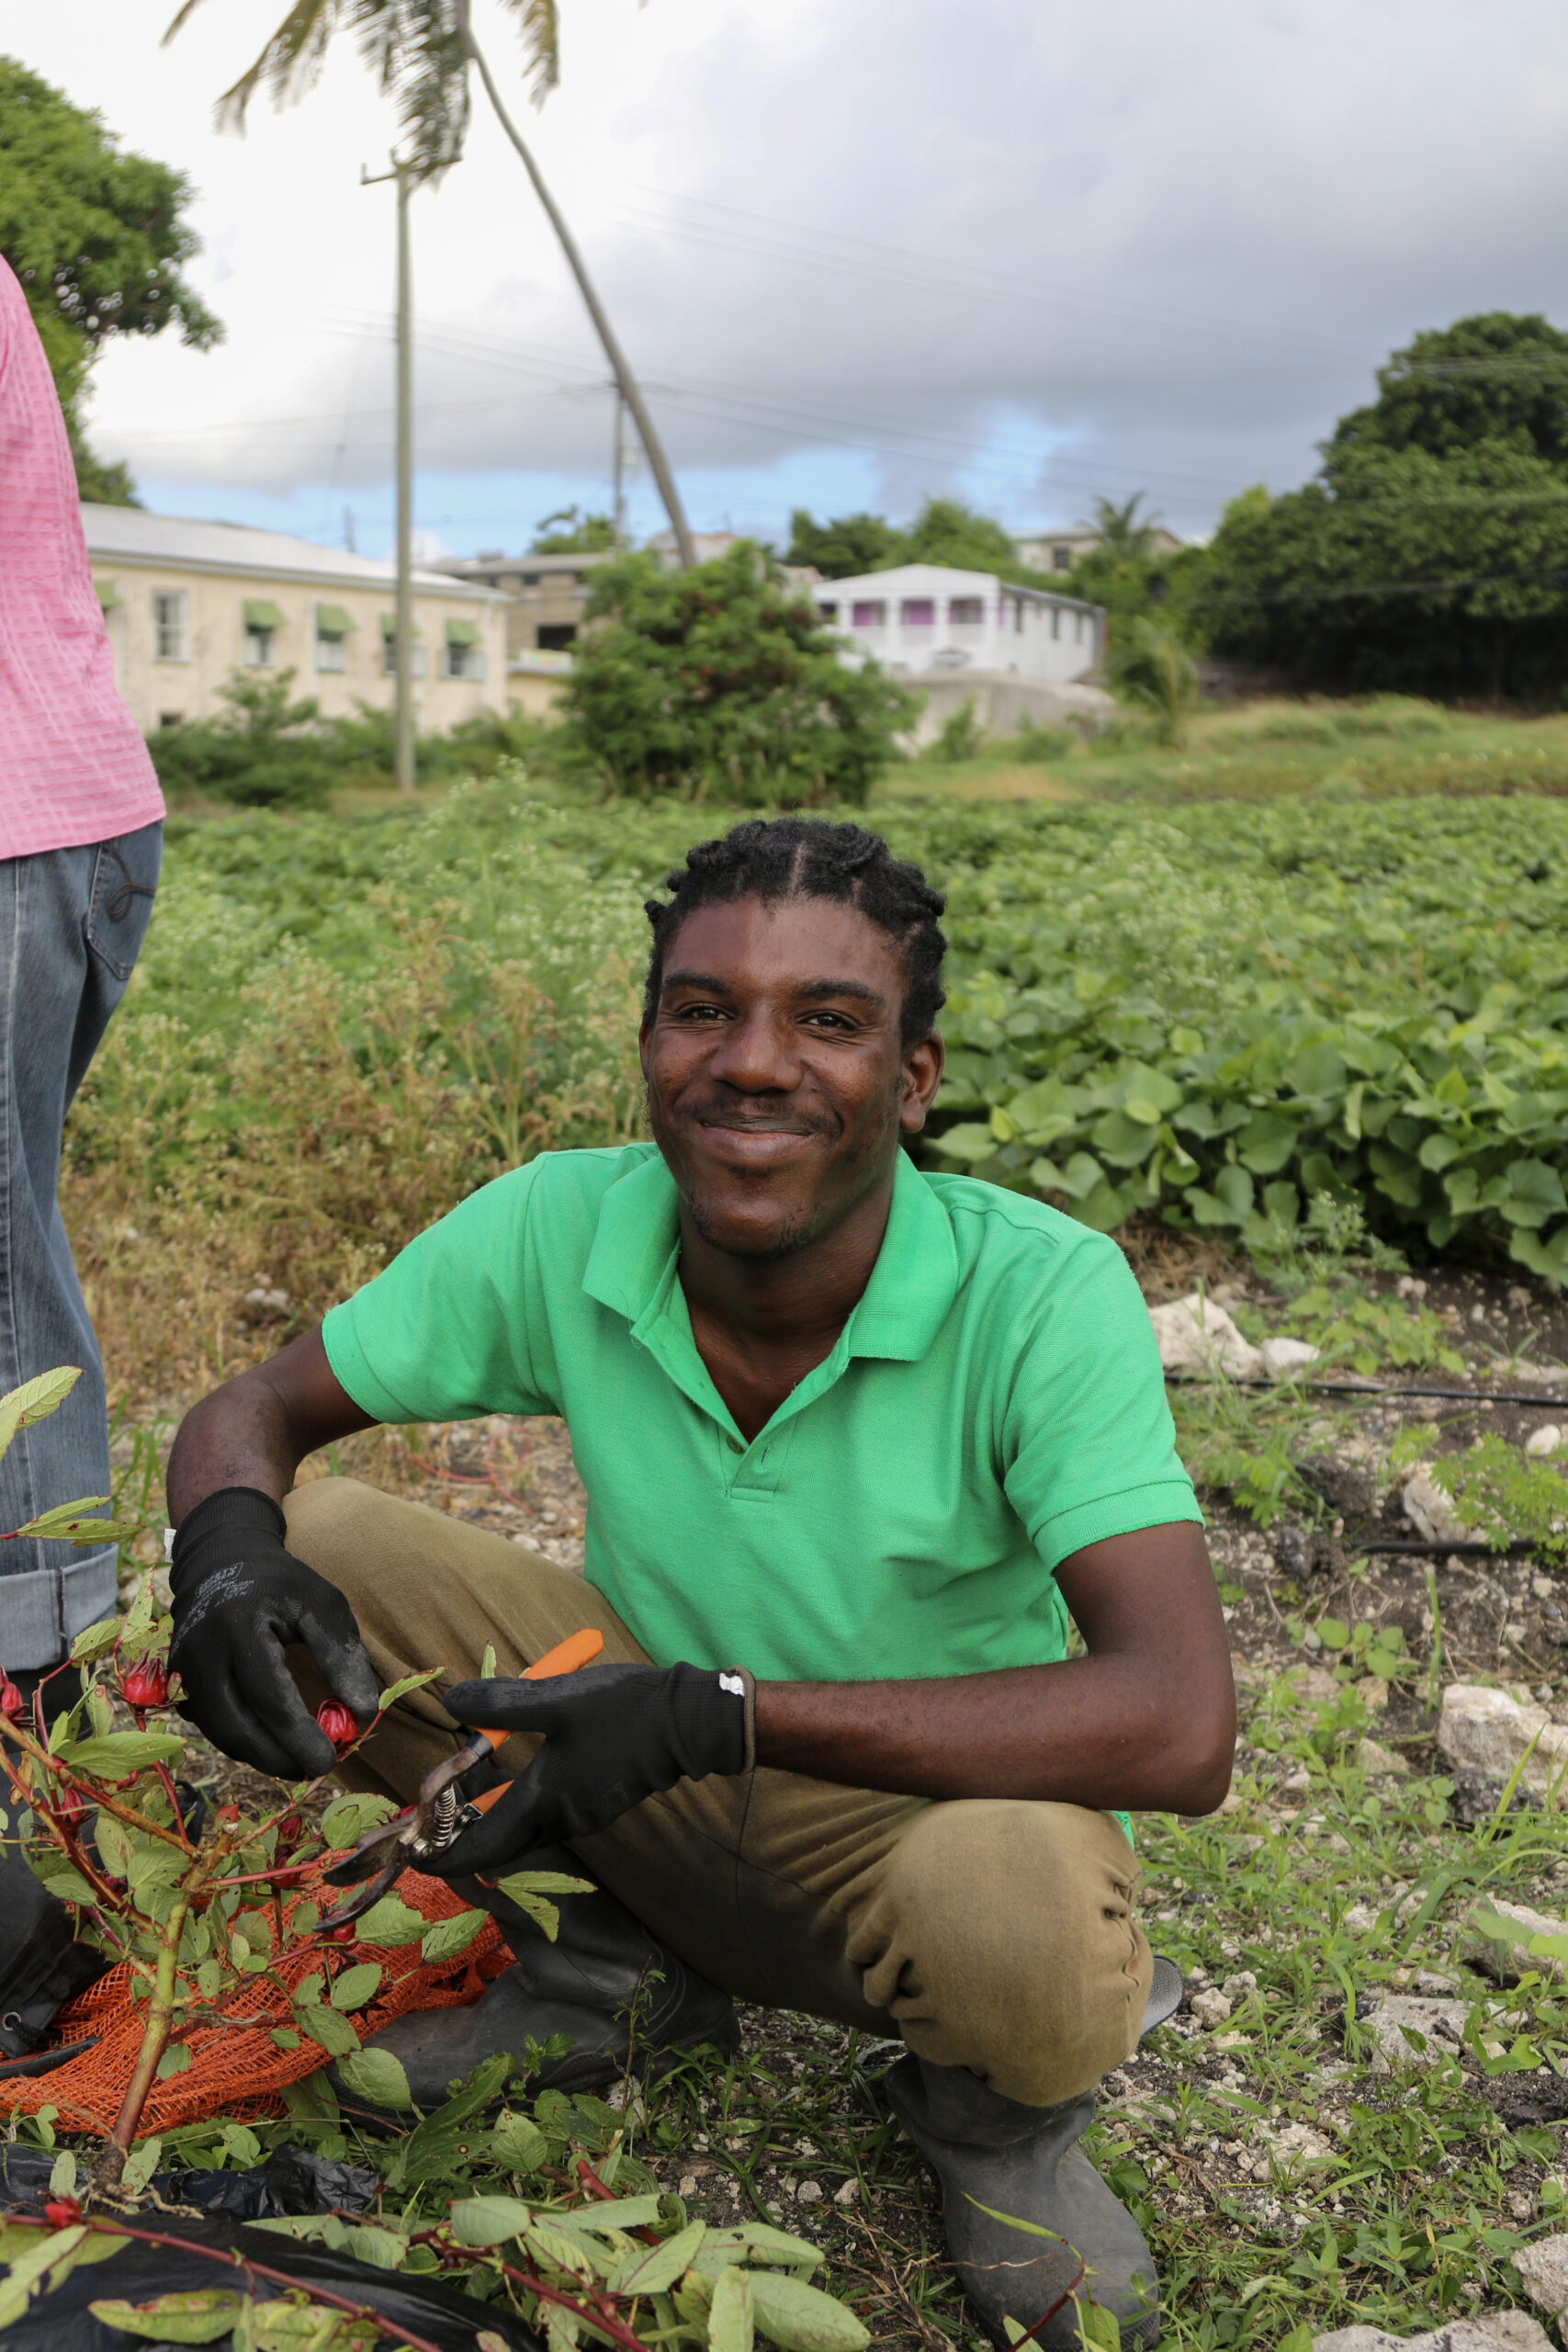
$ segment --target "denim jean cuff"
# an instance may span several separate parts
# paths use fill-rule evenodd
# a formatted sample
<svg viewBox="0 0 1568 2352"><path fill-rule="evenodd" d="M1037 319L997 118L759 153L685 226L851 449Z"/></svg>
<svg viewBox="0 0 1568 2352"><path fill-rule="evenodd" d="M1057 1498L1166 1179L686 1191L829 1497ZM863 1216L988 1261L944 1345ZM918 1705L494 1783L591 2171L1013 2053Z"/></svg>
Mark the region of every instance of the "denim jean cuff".
<svg viewBox="0 0 1568 2352"><path fill-rule="evenodd" d="M0 1663L8 1672L55 1666L66 1657L75 1635L88 1625L115 1613L118 1593L118 1549L111 1547L68 1565L27 1573L0 1576Z"/></svg>

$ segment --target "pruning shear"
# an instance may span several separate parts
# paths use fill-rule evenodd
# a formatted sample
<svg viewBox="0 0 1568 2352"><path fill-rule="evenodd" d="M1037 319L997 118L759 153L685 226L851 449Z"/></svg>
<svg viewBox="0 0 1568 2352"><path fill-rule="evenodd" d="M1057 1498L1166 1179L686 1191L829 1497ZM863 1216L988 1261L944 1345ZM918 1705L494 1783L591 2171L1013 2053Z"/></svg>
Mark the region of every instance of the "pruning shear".
<svg viewBox="0 0 1568 2352"><path fill-rule="evenodd" d="M321 1932L333 1930L365 1915L409 1867L446 1849L506 1792L505 1781L467 1802L457 1785L463 1776L496 1751L510 1735L506 1730L479 1729L450 1757L431 1769L421 1782L414 1806L365 1834L354 1849L322 1873L325 1883L361 1890L321 1923ZM562 1641L525 1670L522 1679L541 1679L574 1672L601 1653L604 1636L596 1628L584 1628Z"/></svg>

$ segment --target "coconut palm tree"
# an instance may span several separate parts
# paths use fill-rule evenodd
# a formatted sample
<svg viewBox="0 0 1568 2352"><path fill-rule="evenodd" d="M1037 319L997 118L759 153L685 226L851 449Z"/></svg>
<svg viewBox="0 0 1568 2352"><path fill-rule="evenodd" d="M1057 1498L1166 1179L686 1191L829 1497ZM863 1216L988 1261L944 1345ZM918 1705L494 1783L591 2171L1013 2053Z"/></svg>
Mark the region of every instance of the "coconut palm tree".
<svg viewBox="0 0 1568 2352"><path fill-rule="evenodd" d="M1117 560L1141 560L1151 553L1154 529L1161 518L1156 514L1140 518L1137 512L1146 494L1140 492L1120 504L1102 496L1096 499L1093 523L1083 526L1098 532L1100 549Z"/></svg>
<svg viewBox="0 0 1568 2352"><path fill-rule="evenodd" d="M471 112L469 69L471 63L551 222L604 347L619 394L633 416L684 564L695 560L691 535L672 474L643 396L586 268L583 257L501 94L472 31L469 0L295 0L251 64L216 103L219 127L243 130L249 102L264 85L278 105L298 101L318 79L334 33L355 33L361 53L396 105L405 143L404 159L419 180L437 177L460 158ZM519 28L533 101L539 105L560 77L557 0L502 0ZM163 38L165 45L192 16L200 0L184 0Z"/></svg>

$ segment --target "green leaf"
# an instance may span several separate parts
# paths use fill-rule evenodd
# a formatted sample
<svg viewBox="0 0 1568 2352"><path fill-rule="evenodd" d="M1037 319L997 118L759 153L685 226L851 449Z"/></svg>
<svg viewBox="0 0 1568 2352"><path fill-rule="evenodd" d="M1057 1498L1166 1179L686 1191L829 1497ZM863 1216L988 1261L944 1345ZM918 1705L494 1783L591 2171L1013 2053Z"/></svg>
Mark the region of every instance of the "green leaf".
<svg viewBox="0 0 1568 2352"><path fill-rule="evenodd" d="M388 1949L397 1948L420 1940L427 1926L423 1915L410 1906L393 1891L383 1896L363 1915L356 1924L356 1937L360 1943Z"/></svg>
<svg viewBox="0 0 1568 2352"><path fill-rule="evenodd" d="M362 2048L338 2060L337 2075L351 2092L374 2105L396 2112L407 2112L413 2104L406 2073L400 2060L389 2049Z"/></svg>
<svg viewBox="0 0 1568 2352"><path fill-rule="evenodd" d="M358 2036L350 2019L335 2007L319 2003L297 2003L293 2010L294 2021L301 2032L334 2058L344 2056L359 2049Z"/></svg>
<svg viewBox="0 0 1568 2352"><path fill-rule="evenodd" d="M70 1655L72 1663L76 1664L89 1663L112 1649L120 1634L120 1621L111 1616L86 1626L74 1639Z"/></svg>
<svg viewBox="0 0 1568 2352"><path fill-rule="evenodd" d="M973 1164L979 1164L994 1156L998 1148L998 1140L988 1125L967 1123L953 1126L932 1137L932 1148L942 1156Z"/></svg>
<svg viewBox="0 0 1568 2352"><path fill-rule="evenodd" d="M330 1996L332 2006L341 2011L351 2011L360 2008L374 1996L381 1983L383 1972L378 1963L360 1962L344 1971L333 1982Z"/></svg>
<svg viewBox="0 0 1568 2352"><path fill-rule="evenodd" d="M132 1730L66 1743L60 1751L62 1759L81 1772L104 1780L123 1779L160 1763L169 1766L182 1760L185 1742L178 1735Z"/></svg>
<svg viewBox="0 0 1568 2352"><path fill-rule="evenodd" d="M615 2293L631 2296L668 2291L694 2262L706 2232L705 2223L694 2221L659 2245L645 2252L614 2273L610 2282Z"/></svg>
<svg viewBox="0 0 1568 2352"><path fill-rule="evenodd" d="M870 2340L869 2332L859 2318L841 2302L801 2279L761 2270L748 2273L757 2324L784 2352L862 2352Z"/></svg>
<svg viewBox="0 0 1568 2352"><path fill-rule="evenodd" d="M521 1871L497 1881L498 1887L531 1918L551 1943L557 1939L560 1916L557 1905L545 1898L555 1893L592 1893L592 1883L556 1871Z"/></svg>
<svg viewBox="0 0 1568 2352"><path fill-rule="evenodd" d="M444 1669L437 1667L407 1675L396 1680L380 1693L379 1707L384 1711L395 1704L400 1699L413 1690L426 1686L440 1676Z"/></svg>
<svg viewBox="0 0 1568 2352"><path fill-rule="evenodd" d="M58 2154L51 2170L49 2190L51 2197L70 2197L75 2192L77 2167L76 2157L73 2152L66 2150Z"/></svg>
<svg viewBox="0 0 1568 2352"><path fill-rule="evenodd" d="M549 2142L531 2118L519 2113L506 2112L499 2119L492 2132L491 2143L494 2159L499 2166L508 2171L526 2173L538 2169L547 2158Z"/></svg>
<svg viewBox="0 0 1568 2352"><path fill-rule="evenodd" d="M731 2267L722 2270L715 2283L713 2301L708 2316L708 2352L751 2352L754 2334L754 2313L751 2275L739 2267Z"/></svg>
<svg viewBox="0 0 1568 2352"><path fill-rule="evenodd" d="M157 2069L157 2079L162 2081L188 2070L192 2064L192 2052L187 2045L178 2042L171 2042L161 2055Z"/></svg>
<svg viewBox="0 0 1568 2352"><path fill-rule="evenodd" d="M421 1938L422 1958L429 1964L455 1957L468 1947L489 1923L490 1915L482 1910L469 1910L429 1925Z"/></svg>
<svg viewBox="0 0 1568 2352"><path fill-rule="evenodd" d="M321 1832L328 1848L340 1850L353 1848L368 1829L378 1826L394 1816L400 1809L384 1796L366 1793L346 1795L334 1801L321 1816Z"/></svg>
<svg viewBox="0 0 1568 2352"><path fill-rule="evenodd" d="M533 2221L533 2209L522 2200L509 2197L485 2196L456 2201L450 2209L449 2222L457 2244L468 2246L485 2246L502 2244L521 2235Z"/></svg>
<svg viewBox="0 0 1568 2352"><path fill-rule="evenodd" d="M81 1367L59 1367L31 1378L0 1398L0 1454L4 1453L17 1431L44 1419L59 1408L81 1376Z"/></svg>
<svg viewBox="0 0 1568 2352"><path fill-rule="evenodd" d="M301 2036L290 2028L278 2026L269 2029L270 2038L276 2046L285 2051L296 2051L301 2046Z"/></svg>
<svg viewBox="0 0 1568 2352"><path fill-rule="evenodd" d="M129 2194L139 2195L148 2183L158 2167L162 2152L162 2136L154 2135L136 2144L127 2160L121 2177L122 2186Z"/></svg>
<svg viewBox="0 0 1568 2352"><path fill-rule="evenodd" d="M116 1541L134 1531L130 1527L107 1518L100 1519L88 1516L108 1503L107 1496L90 1496L51 1508L22 1523L15 1532L15 1535L82 1544Z"/></svg>
<svg viewBox="0 0 1568 2352"><path fill-rule="evenodd" d="M231 2333L245 2302L243 2295L227 2288L215 2288L165 2294L143 2304L107 2300L93 2301L88 2309L101 2324L118 2332L174 2344L209 2345Z"/></svg>

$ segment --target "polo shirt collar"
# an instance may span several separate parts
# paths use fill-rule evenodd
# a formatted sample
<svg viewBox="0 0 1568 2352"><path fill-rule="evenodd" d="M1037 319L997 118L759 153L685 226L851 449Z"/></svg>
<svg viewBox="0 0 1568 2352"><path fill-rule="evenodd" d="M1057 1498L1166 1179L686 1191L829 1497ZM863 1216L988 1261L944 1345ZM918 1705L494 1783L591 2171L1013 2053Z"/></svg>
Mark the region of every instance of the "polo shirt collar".
<svg viewBox="0 0 1568 2352"><path fill-rule="evenodd" d="M899 1151L887 1227L872 1276L825 1365L840 1369L854 1355L917 1362L931 1346L957 1293L957 1250L947 1212L904 1151ZM677 1188L660 1155L655 1149L610 1186L604 1196L582 1284L585 1293L626 1318L639 1338L652 1322L673 1314L686 1329L686 1346L694 1350L676 1276L679 1237Z"/></svg>

